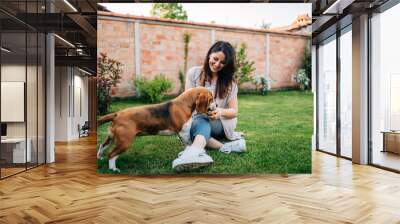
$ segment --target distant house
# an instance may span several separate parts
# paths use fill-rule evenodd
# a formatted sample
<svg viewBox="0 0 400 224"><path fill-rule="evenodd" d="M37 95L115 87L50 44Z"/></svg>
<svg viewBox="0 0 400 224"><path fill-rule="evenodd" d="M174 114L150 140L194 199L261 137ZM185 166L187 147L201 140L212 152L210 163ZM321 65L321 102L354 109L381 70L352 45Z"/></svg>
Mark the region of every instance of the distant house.
<svg viewBox="0 0 400 224"><path fill-rule="evenodd" d="M308 14L302 14L297 17L295 21L293 21L290 25L273 28L269 29L272 31L282 31L291 32L299 34L311 34L312 30L312 25L311 27L312 21Z"/></svg>

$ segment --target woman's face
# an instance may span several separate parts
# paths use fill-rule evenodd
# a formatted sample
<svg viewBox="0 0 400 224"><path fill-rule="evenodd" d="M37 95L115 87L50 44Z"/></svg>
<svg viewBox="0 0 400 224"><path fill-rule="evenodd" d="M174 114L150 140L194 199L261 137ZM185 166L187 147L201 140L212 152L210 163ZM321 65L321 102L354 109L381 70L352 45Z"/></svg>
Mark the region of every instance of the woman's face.
<svg viewBox="0 0 400 224"><path fill-rule="evenodd" d="M225 64L225 55L222 51L218 51L218 52L211 53L209 59L209 64L210 70L214 73L216 73L222 70Z"/></svg>

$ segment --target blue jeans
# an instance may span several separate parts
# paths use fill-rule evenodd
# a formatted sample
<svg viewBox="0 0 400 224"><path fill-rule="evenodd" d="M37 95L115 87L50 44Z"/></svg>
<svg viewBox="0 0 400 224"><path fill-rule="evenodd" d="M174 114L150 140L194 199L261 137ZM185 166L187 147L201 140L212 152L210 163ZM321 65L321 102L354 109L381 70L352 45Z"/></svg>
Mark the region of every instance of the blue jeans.
<svg viewBox="0 0 400 224"><path fill-rule="evenodd" d="M192 141L193 141L196 135L201 135L206 139L206 143L211 137L218 139L226 137L225 136L224 130L221 122L219 119L215 120L211 120L204 114L194 114L192 118L192 122L190 130L190 137Z"/></svg>

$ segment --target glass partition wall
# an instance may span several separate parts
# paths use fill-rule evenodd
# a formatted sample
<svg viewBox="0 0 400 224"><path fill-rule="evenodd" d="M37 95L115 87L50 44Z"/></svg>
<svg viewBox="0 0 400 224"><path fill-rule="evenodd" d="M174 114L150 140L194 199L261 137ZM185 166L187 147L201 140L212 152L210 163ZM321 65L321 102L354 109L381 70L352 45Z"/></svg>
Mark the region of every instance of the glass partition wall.
<svg viewBox="0 0 400 224"><path fill-rule="evenodd" d="M400 173L400 65L398 58L400 50L400 28L397 24L400 19L400 5L394 1L389 1L370 12L368 29L365 38L369 40L368 47L368 128L368 150L368 164L391 170ZM352 24L338 31L332 36L322 41L317 44L317 140L317 150L349 159L352 159L352 38Z"/></svg>
<svg viewBox="0 0 400 224"><path fill-rule="evenodd" d="M319 43L317 49L317 101L317 121L318 125L317 130L317 150L349 159L352 158L352 70L352 27L349 25L340 31Z"/></svg>
<svg viewBox="0 0 400 224"><path fill-rule="evenodd" d="M0 77L1 102L0 109L1 133L0 156L0 179L26 170L39 165L45 163L45 49L45 35L22 22L6 11L0 9L0 37L1 53L0 62L1 70ZM28 6L26 1L20 1L17 6L24 12L37 12L39 5L34 6L31 1ZM7 2L2 2L1 6Z"/></svg>
<svg viewBox="0 0 400 224"><path fill-rule="evenodd" d="M340 50L339 48L340 55L339 59L340 69L340 137L340 152L341 156L348 158L352 158L352 31L352 26L350 25L341 31L340 42Z"/></svg>
<svg viewBox="0 0 400 224"><path fill-rule="evenodd" d="M397 24L400 19L400 3L385 11L373 15L371 19L371 82L370 88L371 95L370 102L371 106L370 117L371 125L370 136L372 143L372 148L370 152L370 162L375 165L393 170L400 171L400 65L398 57L400 50L400 46L398 41L400 38L400 28Z"/></svg>
<svg viewBox="0 0 400 224"><path fill-rule="evenodd" d="M318 149L329 153L336 154L336 135L337 131L336 126L336 65L336 36L334 35L321 43L318 48L318 56L317 60L318 66L318 111Z"/></svg>

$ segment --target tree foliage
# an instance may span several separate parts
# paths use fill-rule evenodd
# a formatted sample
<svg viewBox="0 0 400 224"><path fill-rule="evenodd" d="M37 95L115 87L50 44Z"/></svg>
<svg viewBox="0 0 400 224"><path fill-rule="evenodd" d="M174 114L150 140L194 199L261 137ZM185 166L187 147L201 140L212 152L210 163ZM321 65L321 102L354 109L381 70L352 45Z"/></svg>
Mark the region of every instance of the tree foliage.
<svg viewBox="0 0 400 224"><path fill-rule="evenodd" d="M150 14L157 17L171 19L182 20L186 21L188 17L187 16L187 12L184 10L182 5L178 3L154 3L152 7Z"/></svg>
<svg viewBox="0 0 400 224"><path fill-rule="evenodd" d="M189 46L189 45L191 38L192 35L190 33L186 32L183 34L184 50L184 71L179 71L180 88L180 92L181 94L184 90L185 82L185 75L183 75L187 73L188 56Z"/></svg>
<svg viewBox="0 0 400 224"><path fill-rule="evenodd" d="M247 57L247 51L246 53L247 45L243 43L239 45L239 47L235 46L236 52L236 69L237 69L234 75L234 76L238 83L239 87L243 83L247 82L252 81L252 79L251 75L255 70L254 64L255 62L254 61L250 61Z"/></svg>
<svg viewBox="0 0 400 224"><path fill-rule="evenodd" d="M187 67L188 55L189 45L191 38L192 35L190 33L186 32L183 34L184 50L184 73L188 72L187 71Z"/></svg>

